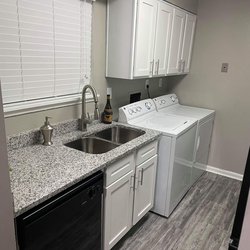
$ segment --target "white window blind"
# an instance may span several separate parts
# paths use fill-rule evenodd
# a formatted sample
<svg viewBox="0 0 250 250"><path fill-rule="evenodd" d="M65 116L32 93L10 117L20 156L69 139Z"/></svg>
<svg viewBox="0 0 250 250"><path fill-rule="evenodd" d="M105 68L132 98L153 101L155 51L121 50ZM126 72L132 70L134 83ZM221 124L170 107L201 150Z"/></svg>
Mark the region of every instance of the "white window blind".
<svg viewBox="0 0 250 250"><path fill-rule="evenodd" d="M3 100L5 110L13 110L21 107L41 105L40 99L43 104L56 102L63 99L78 98L84 84L90 84L91 70L91 37L92 15L92 1L87 0L1 0L0 5L0 76L2 88Z"/></svg>

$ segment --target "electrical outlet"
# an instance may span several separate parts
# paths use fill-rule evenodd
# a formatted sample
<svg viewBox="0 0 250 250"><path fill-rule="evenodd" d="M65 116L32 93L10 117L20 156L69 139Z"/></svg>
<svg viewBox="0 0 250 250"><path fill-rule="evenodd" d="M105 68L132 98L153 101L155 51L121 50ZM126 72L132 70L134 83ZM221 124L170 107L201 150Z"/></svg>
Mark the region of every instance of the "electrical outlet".
<svg viewBox="0 0 250 250"><path fill-rule="evenodd" d="M162 88L162 78L160 78L159 81L159 88Z"/></svg>
<svg viewBox="0 0 250 250"><path fill-rule="evenodd" d="M112 99L112 89L113 88L109 87L107 89L107 95L110 95L110 99Z"/></svg>
<svg viewBox="0 0 250 250"><path fill-rule="evenodd" d="M145 88L146 90L149 86L149 79L146 79L145 84Z"/></svg>
<svg viewBox="0 0 250 250"><path fill-rule="evenodd" d="M227 63L222 63L221 72L227 73L228 71L229 64Z"/></svg>

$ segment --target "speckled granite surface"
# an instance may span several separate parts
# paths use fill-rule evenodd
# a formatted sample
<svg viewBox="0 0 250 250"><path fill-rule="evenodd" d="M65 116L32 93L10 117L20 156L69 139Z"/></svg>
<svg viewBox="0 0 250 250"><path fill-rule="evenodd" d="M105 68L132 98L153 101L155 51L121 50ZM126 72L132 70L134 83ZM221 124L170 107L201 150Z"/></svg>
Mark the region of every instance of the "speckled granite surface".
<svg viewBox="0 0 250 250"><path fill-rule="evenodd" d="M141 147L158 138L161 133L151 130L143 129L146 133L137 138L114 149L106 153L100 154L88 154L65 146L62 144L69 142L87 135L118 124L106 125L99 123L88 128L88 132L84 132L77 130L79 121L75 120L60 124L55 125L55 133L52 146L44 146L40 144L41 142L40 134L37 130L33 130L26 133L22 133L9 138L8 149L11 185L14 198L14 204L15 216L19 215L49 198L74 184L95 172L109 166L113 162L123 157Z"/></svg>

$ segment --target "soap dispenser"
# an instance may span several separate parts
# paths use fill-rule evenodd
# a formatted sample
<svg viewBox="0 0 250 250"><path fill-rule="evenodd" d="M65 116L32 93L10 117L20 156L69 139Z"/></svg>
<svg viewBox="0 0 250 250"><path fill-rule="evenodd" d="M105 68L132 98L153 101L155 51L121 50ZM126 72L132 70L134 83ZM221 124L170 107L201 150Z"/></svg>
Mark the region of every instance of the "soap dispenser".
<svg viewBox="0 0 250 250"><path fill-rule="evenodd" d="M42 133L43 137L44 140L43 145L49 146L53 144L51 140L53 131L53 127L51 126L49 122L49 118L52 118L47 116L44 118L46 119L44 124L40 129Z"/></svg>

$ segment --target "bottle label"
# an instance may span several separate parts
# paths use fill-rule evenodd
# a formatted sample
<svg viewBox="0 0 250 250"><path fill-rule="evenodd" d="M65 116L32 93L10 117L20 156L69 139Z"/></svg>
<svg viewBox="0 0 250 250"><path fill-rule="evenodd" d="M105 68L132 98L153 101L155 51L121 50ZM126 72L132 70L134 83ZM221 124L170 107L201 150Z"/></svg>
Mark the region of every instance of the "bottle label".
<svg viewBox="0 0 250 250"><path fill-rule="evenodd" d="M103 114L105 115L104 116L103 121L106 123L112 123L112 115Z"/></svg>

